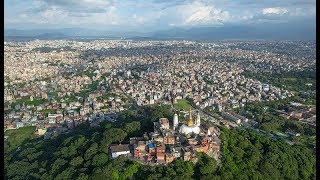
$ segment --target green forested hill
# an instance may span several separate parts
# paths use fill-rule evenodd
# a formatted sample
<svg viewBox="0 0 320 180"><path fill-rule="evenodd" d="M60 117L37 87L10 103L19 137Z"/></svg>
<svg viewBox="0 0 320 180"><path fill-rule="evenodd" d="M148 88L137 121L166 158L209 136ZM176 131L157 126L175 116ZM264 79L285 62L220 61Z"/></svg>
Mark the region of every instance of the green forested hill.
<svg viewBox="0 0 320 180"><path fill-rule="evenodd" d="M182 160L178 160L168 166L144 166L135 162L122 157L112 160L108 156L108 147L111 143L128 142L128 137L133 136L141 135L146 131L152 131L152 122L163 116L172 118L170 107L162 106L157 108L151 107L146 108L138 112L126 111L120 114L118 123L113 124L105 123L98 128L92 128L87 124L83 124L68 134L59 136L55 139L51 140L43 140L41 142L37 139L31 141L27 144L21 146L21 150L17 152L13 151L5 155L5 179L12 179L125 179L240 179L315 179L315 156L308 148L301 146L291 146L283 141L271 141L266 137L247 130L221 128L222 132L221 136L223 144L222 155L223 153L222 164L216 169L216 161L203 154L199 154L199 161L195 165L191 162L186 162Z"/></svg>

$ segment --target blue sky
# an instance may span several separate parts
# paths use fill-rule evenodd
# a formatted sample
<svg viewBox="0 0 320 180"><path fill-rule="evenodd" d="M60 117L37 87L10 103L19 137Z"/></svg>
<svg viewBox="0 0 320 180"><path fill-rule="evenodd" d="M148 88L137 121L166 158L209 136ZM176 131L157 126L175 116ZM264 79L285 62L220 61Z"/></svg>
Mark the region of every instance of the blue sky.
<svg viewBox="0 0 320 180"><path fill-rule="evenodd" d="M5 28L27 29L42 28L69 28L76 27L115 31L122 30L143 32L174 28L184 28L208 26L223 26L233 24L238 25L263 24L268 23L272 24L283 23L292 23L297 21L312 21L315 25L316 9L316 0L270 0L266 1L254 0L4 0L4 22Z"/></svg>

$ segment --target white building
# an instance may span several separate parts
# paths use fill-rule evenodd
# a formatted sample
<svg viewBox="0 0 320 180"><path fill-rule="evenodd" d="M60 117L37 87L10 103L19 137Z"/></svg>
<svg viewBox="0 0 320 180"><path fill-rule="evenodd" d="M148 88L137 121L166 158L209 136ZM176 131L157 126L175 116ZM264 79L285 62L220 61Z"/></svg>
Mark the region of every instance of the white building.
<svg viewBox="0 0 320 180"><path fill-rule="evenodd" d="M178 122L179 124L178 120L178 116L175 112L173 120L173 127L174 131L178 126Z"/></svg>
<svg viewBox="0 0 320 180"><path fill-rule="evenodd" d="M17 129L21 127L24 127L24 123L20 122L18 122L17 121L16 126Z"/></svg>
<svg viewBox="0 0 320 180"><path fill-rule="evenodd" d="M190 107L189 114L189 118L186 124L183 124L180 128L179 132L186 135L189 134L193 133L195 134L199 134L201 130L200 128L200 117L199 113L196 121L196 125L194 121L193 121L191 109ZM198 122L199 124L197 124Z"/></svg>
<svg viewBox="0 0 320 180"><path fill-rule="evenodd" d="M125 155L126 156L130 155L130 152L129 145L127 144L120 145L122 144L118 145L116 145L110 146L110 153L112 158L115 158L121 155Z"/></svg>
<svg viewBox="0 0 320 180"><path fill-rule="evenodd" d="M231 114L227 112L222 112L222 117L227 118L225 119L231 120L238 124L242 123L241 122L241 120L237 117L236 117Z"/></svg>

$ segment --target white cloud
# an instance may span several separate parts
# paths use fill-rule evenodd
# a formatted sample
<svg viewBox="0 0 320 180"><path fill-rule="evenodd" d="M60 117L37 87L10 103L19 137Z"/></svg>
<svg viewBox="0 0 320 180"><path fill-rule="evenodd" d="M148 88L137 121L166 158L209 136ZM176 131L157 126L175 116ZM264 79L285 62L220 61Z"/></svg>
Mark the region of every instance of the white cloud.
<svg viewBox="0 0 320 180"><path fill-rule="evenodd" d="M5 18L5 22L9 24L14 24L12 25L17 24L42 24L49 23L47 22L49 21L44 18L40 16L32 16L28 14L23 14L25 13L17 15L17 17L13 18Z"/></svg>
<svg viewBox="0 0 320 180"><path fill-rule="evenodd" d="M238 19L245 20L251 20L253 17L253 15L245 15L241 17Z"/></svg>
<svg viewBox="0 0 320 180"><path fill-rule="evenodd" d="M88 3L98 5L108 5L109 3L109 2L102 0L82 0L83 3Z"/></svg>
<svg viewBox="0 0 320 180"><path fill-rule="evenodd" d="M66 8L70 9L80 7L87 7L87 8L99 6L106 7L111 6L111 2L110 1L100 0L49 0L51 1L45 0L39 0L37 1L41 4L45 4L51 6L57 6Z"/></svg>
<svg viewBox="0 0 320 180"><path fill-rule="evenodd" d="M41 12L40 13L41 16L45 18L56 18L62 16L66 16L66 12L65 12L61 10L56 8L56 7L52 7L54 8L47 9Z"/></svg>
<svg viewBox="0 0 320 180"><path fill-rule="evenodd" d="M316 13L316 7L312 7L314 8L307 8L309 9L303 8L297 8L293 9L290 13L291 16L296 16L300 17L307 16L314 16Z"/></svg>
<svg viewBox="0 0 320 180"><path fill-rule="evenodd" d="M79 24L83 23L84 24L89 24L106 25L117 25L121 23L121 17L118 16L117 12L117 8L112 6L112 7L109 8L102 13L93 13L89 16L85 17L77 17L79 18L71 17L76 19L79 20L80 23Z"/></svg>
<svg viewBox="0 0 320 180"><path fill-rule="evenodd" d="M121 20L117 13L117 8L113 6L106 7L101 11L96 12L80 11L71 11L65 7L63 7L56 5L51 5L53 6L49 6L45 9L35 14L34 13L32 17L30 17L30 21L34 21L35 22L42 19L42 23L47 23L48 25L59 24L84 25L84 26L91 25L118 25ZM100 1L94 1L95 4L102 4L106 2ZM80 1L84 3L85 0ZM87 2L88 2L93 0L87 0Z"/></svg>
<svg viewBox="0 0 320 180"><path fill-rule="evenodd" d="M140 24L144 22L146 20L141 16L137 16L135 13L132 17L134 23L136 23Z"/></svg>
<svg viewBox="0 0 320 180"><path fill-rule="evenodd" d="M291 19L315 17L316 10L314 4L316 0L293 0L289 2L273 0L267 2L263 2L251 0L242 1L226 0L169 0L161 1L155 0L151 1L139 0L135 1L127 0L122 1L108 0L31 0L32 4L21 1L17 1L14 6L10 6L5 2L5 24L17 26L26 26L31 27L35 25L46 27L57 27L72 26L100 28L116 28L121 29L128 28L132 28L144 30L148 28L153 29L166 29L172 27L211 26L220 26L226 24L242 24L269 21L290 21Z"/></svg>
<svg viewBox="0 0 320 180"><path fill-rule="evenodd" d="M265 8L262 10L262 14L264 15L273 14L283 14L288 13L288 10L286 8L274 7L272 8Z"/></svg>
<svg viewBox="0 0 320 180"><path fill-rule="evenodd" d="M182 21L181 25L219 25L231 19L231 17L228 11L224 11L212 5L205 4L201 2L194 2L189 4L178 6L178 10L177 13L180 14Z"/></svg>

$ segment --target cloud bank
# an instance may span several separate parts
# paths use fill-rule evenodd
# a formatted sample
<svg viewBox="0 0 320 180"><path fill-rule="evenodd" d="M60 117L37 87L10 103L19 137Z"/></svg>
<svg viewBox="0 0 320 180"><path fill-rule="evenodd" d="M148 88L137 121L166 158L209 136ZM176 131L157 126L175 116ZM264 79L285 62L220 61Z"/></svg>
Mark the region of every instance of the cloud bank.
<svg viewBox="0 0 320 180"><path fill-rule="evenodd" d="M23 28L27 29L36 28L52 28L75 27L89 27L97 29L103 29L118 30L123 29L139 31L148 31L162 29L167 29L173 26L178 27L221 26L228 24L242 24L263 23L267 21L280 22L290 22L297 19L315 19L315 0L301 0L281 1L271 0L266 2L251 0L155 0L151 1L139 0L123 0L119 1L113 0L19 0L5 0L4 4L5 8L5 27L14 28Z"/></svg>

